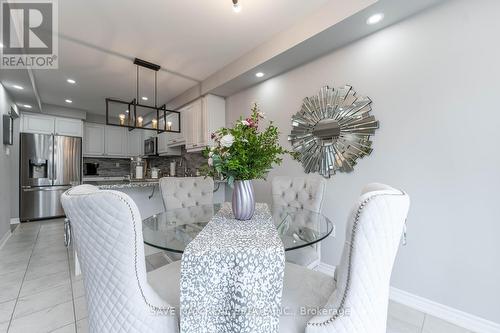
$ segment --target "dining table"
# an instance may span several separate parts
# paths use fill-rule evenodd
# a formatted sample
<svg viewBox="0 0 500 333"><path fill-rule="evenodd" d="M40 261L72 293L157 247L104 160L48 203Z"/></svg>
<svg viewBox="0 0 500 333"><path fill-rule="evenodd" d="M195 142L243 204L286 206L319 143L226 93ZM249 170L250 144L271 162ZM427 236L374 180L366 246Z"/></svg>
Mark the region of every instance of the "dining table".
<svg viewBox="0 0 500 333"><path fill-rule="evenodd" d="M275 333L279 331L282 292L285 270L285 251L292 251L318 243L328 237L334 230L334 224L323 214L291 206L268 205L264 203L257 203L253 217L246 221L236 220L233 215L230 202L219 204L199 205L170 210L145 218L142 224L144 242L149 245L169 252L183 253L180 265L180 331L186 333L224 332L228 333L245 332Z"/></svg>
<svg viewBox="0 0 500 333"><path fill-rule="evenodd" d="M223 207L223 203L208 205L202 205L169 210L144 218L142 223L144 243L153 247L170 252L183 253L186 247ZM270 204L269 208L279 236L283 244L285 251L291 251L313 245L324 240L334 232L335 226L331 220L323 214L291 206L283 206Z"/></svg>

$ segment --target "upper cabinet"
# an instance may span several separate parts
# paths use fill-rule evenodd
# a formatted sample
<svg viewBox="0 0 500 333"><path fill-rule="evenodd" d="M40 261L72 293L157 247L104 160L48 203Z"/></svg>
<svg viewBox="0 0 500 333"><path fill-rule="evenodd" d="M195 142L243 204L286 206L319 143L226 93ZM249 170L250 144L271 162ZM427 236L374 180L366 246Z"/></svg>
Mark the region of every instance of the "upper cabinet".
<svg viewBox="0 0 500 333"><path fill-rule="evenodd" d="M128 155L128 151L127 147L128 143L127 132L128 132L127 128L120 127L116 126L106 126L105 131L105 155L112 157L123 157Z"/></svg>
<svg viewBox="0 0 500 333"><path fill-rule="evenodd" d="M128 156L132 157L141 156L143 155L144 145L144 132L143 130L135 129L135 130L128 132Z"/></svg>
<svg viewBox="0 0 500 333"><path fill-rule="evenodd" d="M52 134L66 136L82 137L83 133L83 121L77 119L57 117L41 114L33 114L25 113L21 115L22 119L22 132L45 134Z"/></svg>
<svg viewBox="0 0 500 333"><path fill-rule="evenodd" d="M83 156L103 156L105 152L105 125L89 123L85 123L84 127L83 150Z"/></svg>
<svg viewBox="0 0 500 333"><path fill-rule="evenodd" d="M91 123L85 123L84 126L83 149L83 155L89 157L100 157L119 158L143 156L144 135L144 131L138 129L130 131L126 128L115 126L109 126L101 124Z"/></svg>
<svg viewBox="0 0 500 333"><path fill-rule="evenodd" d="M184 130L184 135L186 150L192 150L197 148L198 138L201 132L200 121L199 117L201 117L202 105L202 100L198 99L181 109L181 114L184 115L183 119L185 123ZM181 124L182 126L182 119Z"/></svg>
<svg viewBox="0 0 500 333"><path fill-rule="evenodd" d="M75 119L63 118L55 117L55 134L58 135L67 136L82 137L83 133L83 121Z"/></svg>
<svg viewBox="0 0 500 333"><path fill-rule="evenodd" d="M172 128L175 129L180 129L180 133L171 132L167 132L165 133L167 138L167 143L169 147L175 147L180 146L185 144L185 140L184 135L185 131L184 126L183 114L181 113L179 118L176 114L170 114L167 118L167 122L171 122L172 124ZM180 119L180 123L179 125L179 121Z"/></svg>
<svg viewBox="0 0 500 333"><path fill-rule="evenodd" d="M52 134L64 136L69 136L82 137L83 133L83 123L81 120L69 118L57 117L39 114L26 114L22 114L22 132L45 134Z"/></svg>
<svg viewBox="0 0 500 333"><path fill-rule="evenodd" d="M212 144L211 134L220 128L225 126L225 99L214 95L206 95L181 109L181 129L184 134L186 149L189 152L202 150L203 148Z"/></svg>
<svg viewBox="0 0 500 333"><path fill-rule="evenodd" d="M49 134L54 134L55 126L55 117L43 115L27 114L22 114L22 132L32 133Z"/></svg>

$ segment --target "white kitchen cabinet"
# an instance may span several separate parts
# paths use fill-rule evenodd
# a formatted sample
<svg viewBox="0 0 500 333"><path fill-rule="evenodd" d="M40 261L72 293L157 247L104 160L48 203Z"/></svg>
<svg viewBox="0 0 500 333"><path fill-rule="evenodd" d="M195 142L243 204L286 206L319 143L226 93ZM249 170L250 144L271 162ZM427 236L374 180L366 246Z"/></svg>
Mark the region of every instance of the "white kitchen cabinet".
<svg viewBox="0 0 500 333"><path fill-rule="evenodd" d="M144 145L144 131L142 130L134 129L136 130L129 131L128 134L128 156L132 157L141 156L143 155Z"/></svg>
<svg viewBox="0 0 500 333"><path fill-rule="evenodd" d="M83 121L76 119L65 118L55 117L55 134L65 136L82 137L83 133Z"/></svg>
<svg viewBox="0 0 500 333"><path fill-rule="evenodd" d="M225 126L225 99L214 95L207 95L188 105L188 106L180 112L185 112L185 120L186 126L185 130L186 148L188 152L198 151L212 144L211 134L220 128Z"/></svg>
<svg viewBox="0 0 500 333"><path fill-rule="evenodd" d="M45 134L52 134L66 136L83 137L83 120L52 116L40 114L30 114L26 113L22 115L22 132Z"/></svg>
<svg viewBox="0 0 500 333"><path fill-rule="evenodd" d="M99 124L89 123L85 123L84 126L83 149L83 156L103 156L105 153L105 125Z"/></svg>
<svg viewBox="0 0 500 333"><path fill-rule="evenodd" d="M55 126L55 117L51 116L44 115L26 114L22 114L22 132L32 133L47 134L54 134Z"/></svg>
<svg viewBox="0 0 500 333"><path fill-rule="evenodd" d="M198 136L198 146L203 146L203 147L212 145L213 141L211 138L211 134L226 125L225 120L225 99L221 97L213 95L206 95L202 101L202 108L200 120L201 121L200 128L201 126L200 136Z"/></svg>
<svg viewBox="0 0 500 333"><path fill-rule="evenodd" d="M181 111L180 115L174 114L170 114L167 118L167 123L169 120L172 124L172 129L180 129L180 133L172 132L167 133L168 141L168 146L171 147L177 147L185 144L185 140L184 136L185 130L185 126L183 118L183 114L184 115ZM180 119L181 123L179 125L179 121Z"/></svg>
<svg viewBox="0 0 500 333"><path fill-rule="evenodd" d="M84 127L83 148L84 156L95 157L131 157L142 156L145 136L146 131L137 129L129 132L127 128L115 126L109 126L101 124L89 123L85 123Z"/></svg>
<svg viewBox="0 0 500 333"><path fill-rule="evenodd" d="M185 142L186 150L190 151L194 150L198 148L198 142L201 135L201 123L200 118L202 114L202 99L199 99L188 105L181 110L181 113L184 113L185 129Z"/></svg>
<svg viewBox="0 0 500 333"><path fill-rule="evenodd" d="M173 147L169 146L169 134L173 134L172 133L164 132L157 135L157 153L162 156L180 156L181 154L181 147Z"/></svg>
<svg viewBox="0 0 500 333"><path fill-rule="evenodd" d="M104 151L105 156L114 157L124 157L128 155L127 144L128 144L127 133L128 129L126 128L115 126L106 126L105 131L105 153Z"/></svg>

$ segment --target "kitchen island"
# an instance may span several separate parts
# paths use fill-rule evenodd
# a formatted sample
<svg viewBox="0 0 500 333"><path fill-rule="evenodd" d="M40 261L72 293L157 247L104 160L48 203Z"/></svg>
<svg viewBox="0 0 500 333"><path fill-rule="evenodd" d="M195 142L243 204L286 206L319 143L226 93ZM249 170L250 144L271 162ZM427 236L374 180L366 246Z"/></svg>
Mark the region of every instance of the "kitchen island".
<svg viewBox="0 0 500 333"><path fill-rule="evenodd" d="M161 193L159 186L159 179L129 180L124 178L114 177L103 177L101 178L84 178L84 183L94 185L104 190L113 190L122 192L130 196L137 205L143 219L161 212L165 210ZM214 192L214 203L221 203L225 201L225 181L215 181Z"/></svg>

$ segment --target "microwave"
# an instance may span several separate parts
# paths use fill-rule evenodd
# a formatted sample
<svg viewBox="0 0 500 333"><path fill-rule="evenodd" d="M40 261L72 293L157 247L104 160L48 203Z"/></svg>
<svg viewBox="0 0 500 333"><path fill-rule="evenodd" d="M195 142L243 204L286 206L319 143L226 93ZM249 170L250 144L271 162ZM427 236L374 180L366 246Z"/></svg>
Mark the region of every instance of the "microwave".
<svg viewBox="0 0 500 333"><path fill-rule="evenodd" d="M158 154L157 153L157 138L149 138L144 141L144 155L150 156Z"/></svg>

